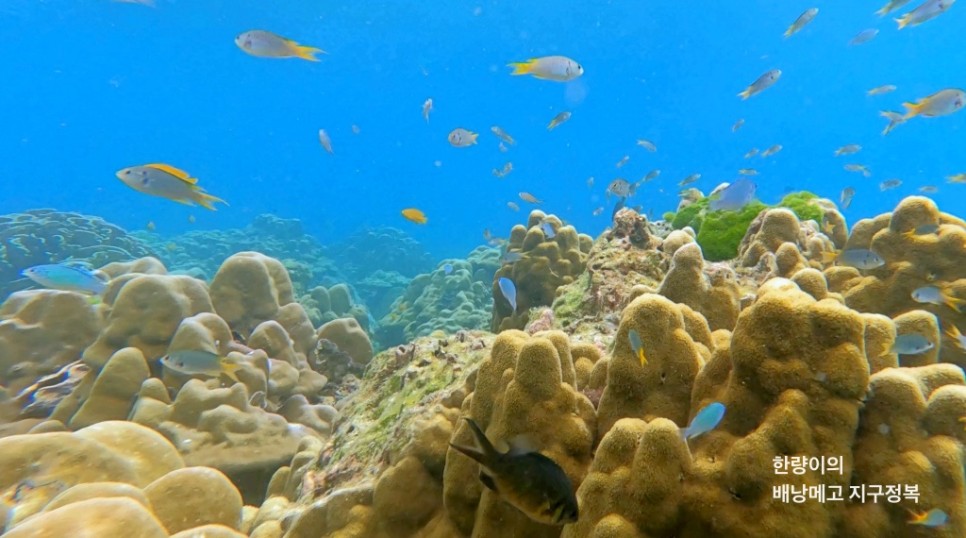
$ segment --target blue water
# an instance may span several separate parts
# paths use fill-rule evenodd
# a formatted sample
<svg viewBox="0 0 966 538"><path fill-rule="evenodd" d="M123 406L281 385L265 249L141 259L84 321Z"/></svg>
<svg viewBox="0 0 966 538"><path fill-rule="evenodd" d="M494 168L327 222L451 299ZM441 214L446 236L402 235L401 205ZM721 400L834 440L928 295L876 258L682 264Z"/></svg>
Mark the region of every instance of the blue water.
<svg viewBox="0 0 966 538"><path fill-rule="evenodd" d="M133 230L155 221L159 233L246 225L259 212L298 218L325 242L336 241L361 225L394 225L405 229L439 256L462 256L479 242L484 227L501 236L525 218L527 207L516 195L525 190L546 201L541 207L595 236L607 226L613 201L605 204L604 188L615 176L636 180L655 167L664 172L628 202L659 214L676 206L679 180L698 171L703 176L695 186L707 191L742 167L757 167L758 197L771 204L788 190L809 189L835 199L843 187L853 185L858 193L846 215L850 222L890 210L900 198L929 183L941 187L934 197L944 210L963 214L966 185L945 185L945 176L965 171L966 112L935 119L914 119L884 138L879 110L901 110L901 104L945 88L966 86L960 31L966 27L966 4L920 26L898 31L893 20L872 14L886 1L738 2L573 1L565 3L496 1L274 2L242 0L157 0L157 8L102 0L4 0L0 7L0 35L6 51L0 65L2 214L42 206L95 214ZM207 190L232 204L214 213L137 193L114 178L118 168L162 161L190 171ZM327 51L320 62L261 59L244 54L232 41L238 33L262 28ZM509 76L505 63L553 53L572 57L585 67L584 77L566 84ZM784 71L776 86L743 103L735 94L772 67ZM480 132L479 146L453 149L445 137L456 126ZM820 7L816 20L787 41L781 33L804 9ZM519 141L508 153L500 153L489 127L498 123ZM746 150L781 143L785 150L770 159L742 159ZM413 206L425 211L430 223L421 227L401 219L400 209ZM873 42L856 47L846 45L855 33L872 26L882 31ZM859 155L833 158L832 151L847 142L865 146ZM841 168L847 161L869 165L874 175L869 180ZM544 126L562 110L572 110L572 119L551 133ZM321 127L330 133L336 155L325 154L316 137ZM905 181L901 188L880 194L877 183L897 176ZM898 85L895 93L869 98L865 90L884 84ZM421 116L421 104L430 96L436 105L428 126ZM504 180L491 175L509 159L515 170ZM659 147L656 154L634 145L637 138L649 138ZM736 134L730 128L739 117L747 122ZM614 164L626 154L631 161L619 171ZM510 212L507 201L519 202L524 211ZM603 216L592 217L593 209L606 205Z"/></svg>

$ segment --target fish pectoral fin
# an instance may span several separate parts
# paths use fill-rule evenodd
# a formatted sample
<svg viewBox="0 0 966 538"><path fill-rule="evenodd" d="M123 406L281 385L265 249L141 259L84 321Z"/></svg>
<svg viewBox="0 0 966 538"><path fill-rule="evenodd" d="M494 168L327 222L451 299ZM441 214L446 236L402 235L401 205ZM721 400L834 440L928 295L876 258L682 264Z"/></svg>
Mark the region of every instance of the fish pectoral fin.
<svg viewBox="0 0 966 538"><path fill-rule="evenodd" d="M193 185L197 183L197 178L190 177L188 173L173 166L161 163L153 163L144 166L165 172L181 180Z"/></svg>
<svg viewBox="0 0 966 538"><path fill-rule="evenodd" d="M483 485L495 493L499 493L493 477L481 470L479 474L479 478Z"/></svg>

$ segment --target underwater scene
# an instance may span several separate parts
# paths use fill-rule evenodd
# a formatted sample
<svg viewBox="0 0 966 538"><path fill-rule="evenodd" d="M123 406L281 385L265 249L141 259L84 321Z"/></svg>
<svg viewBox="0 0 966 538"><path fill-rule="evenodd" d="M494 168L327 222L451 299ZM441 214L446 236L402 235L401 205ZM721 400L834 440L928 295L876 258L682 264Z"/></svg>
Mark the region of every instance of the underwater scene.
<svg viewBox="0 0 966 538"><path fill-rule="evenodd" d="M966 55L961 51L966 8L950 0L661 2L656 0L507 1L1 0L0 33L3 37L0 217L0 536L23 538L966 538L966 111Z"/></svg>

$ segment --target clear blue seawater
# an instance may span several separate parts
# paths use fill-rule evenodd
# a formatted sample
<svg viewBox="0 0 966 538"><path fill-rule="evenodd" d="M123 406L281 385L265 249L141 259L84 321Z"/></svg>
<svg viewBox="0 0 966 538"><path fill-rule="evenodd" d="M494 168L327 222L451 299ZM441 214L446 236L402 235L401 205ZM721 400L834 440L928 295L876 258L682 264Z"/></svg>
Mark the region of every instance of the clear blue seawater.
<svg viewBox="0 0 966 538"><path fill-rule="evenodd" d="M438 256L462 256L481 241L484 227L501 236L526 217L528 205L516 197L523 190L545 200L541 207L595 236L607 226L614 200L605 201L604 188L616 176L635 181L655 167L663 173L628 202L657 216L676 207L679 180L698 171L702 191L735 178L738 167L756 167L759 198L773 204L787 191L807 189L837 200L842 187L854 186L858 194L846 215L850 222L890 210L899 199L930 183L941 189L933 196L944 210L963 215L966 185L946 185L945 176L966 171L966 111L935 119L914 119L883 138L879 110L901 110L901 104L950 87L966 87L961 31L966 27L966 4L922 25L898 31L893 18L873 15L885 0L680 2L642 0L543 2L437 0L351 1L157 0L157 8L105 0L4 0L0 5L0 80L1 214L43 206L95 214L135 231L154 221L160 234L243 226L260 212L298 219L324 242L334 242L361 226L400 226ZM213 213L138 193L114 178L117 169L152 162L170 163L200 178L200 185L232 204ZM247 55L233 43L237 33L262 28L327 51L320 62L262 59ZM506 63L556 53L581 62L586 75L567 84L510 76ZM735 95L772 67L784 71L778 84L746 102ZM803 31L785 40L781 34L804 9L815 6L821 12ZM446 135L457 126L480 133L478 146L451 148ZM489 126L500 125L519 143L503 154ZM782 143L784 151L768 159L742 159L746 151ZM424 227L407 222L399 214L406 206L422 208L430 220ZM852 48L847 42L865 27L882 30L872 42ZM563 109L573 111L572 120L550 133L545 124ZM833 157L833 150L851 142L865 147L857 156ZM336 155L325 154L317 141L320 127L329 131ZM870 166L871 179L842 169L848 161ZM899 86L893 93L869 98L865 91L885 83ZM895 177L905 181L899 189L880 193L878 183ZM421 105L429 97L436 103L429 124L422 119ZM503 180L491 175L509 159L515 170ZM659 149L653 154L634 144L637 138L651 139ZM741 117L747 123L734 134L730 126ZM523 212L509 211L507 201L521 204ZM624 168L614 166L626 154L631 158Z"/></svg>

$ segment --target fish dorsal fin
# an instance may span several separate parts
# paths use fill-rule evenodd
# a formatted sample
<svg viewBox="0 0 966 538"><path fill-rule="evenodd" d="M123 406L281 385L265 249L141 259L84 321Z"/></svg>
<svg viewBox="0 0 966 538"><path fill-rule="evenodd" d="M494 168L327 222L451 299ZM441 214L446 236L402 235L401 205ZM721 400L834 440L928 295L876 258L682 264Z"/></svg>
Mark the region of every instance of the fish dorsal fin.
<svg viewBox="0 0 966 538"><path fill-rule="evenodd" d="M493 477L486 473L481 469L479 475L479 479L486 487L494 492L498 492L497 487L493 478Z"/></svg>
<svg viewBox="0 0 966 538"><path fill-rule="evenodd" d="M511 438L507 442L508 447L507 455L512 456L538 452L533 438L526 434L521 434Z"/></svg>
<svg viewBox="0 0 966 538"><path fill-rule="evenodd" d="M193 185L197 183L197 178L190 177L188 173L173 166L161 163L152 163L144 166L165 172L185 182Z"/></svg>

